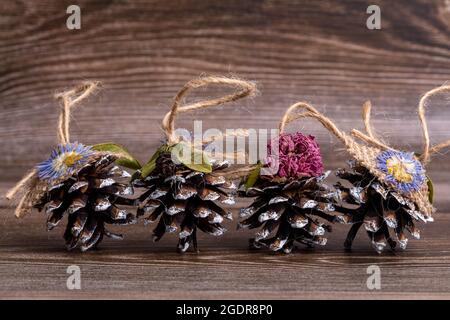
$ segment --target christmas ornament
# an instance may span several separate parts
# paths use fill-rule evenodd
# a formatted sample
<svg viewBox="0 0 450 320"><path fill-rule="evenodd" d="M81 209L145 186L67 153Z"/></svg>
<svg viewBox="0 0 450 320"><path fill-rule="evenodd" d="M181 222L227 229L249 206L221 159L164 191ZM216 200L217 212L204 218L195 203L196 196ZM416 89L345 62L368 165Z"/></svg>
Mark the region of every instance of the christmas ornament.
<svg viewBox="0 0 450 320"><path fill-rule="evenodd" d="M132 205L133 201L127 198L133 191L132 187L127 184L130 175L119 167L118 164L135 169L140 167L139 163L124 149L117 144L107 143L90 146L77 142L69 142L69 125L71 108L78 104L96 89L97 83L91 82L83 84L72 90L56 95L62 105L61 113L59 118L58 135L59 144L52 151L49 158L36 166L12 189L6 194L8 199L17 198L19 201L15 211L16 217L21 217L30 212L32 208L45 211L48 215L47 226L49 231L59 224L63 217L67 215L67 223L64 235L68 251L78 246L83 251L97 247L104 236L121 239L121 235L115 234L106 229L106 224L125 225L135 222L135 217L123 209L118 205Z"/></svg>
<svg viewBox="0 0 450 320"><path fill-rule="evenodd" d="M367 233L376 252L381 253L388 245L393 250L398 244L401 249L406 249L408 241L406 232L410 233L415 239L420 239L420 232L414 222L419 221L424 223L433 221L432 215L435 210L432 204L433 196L433 188L431 180L426 175L425 166L429 161L431 155L450 145L450 140L431 147L425 115L425 104L428 99L436 94L450 91L450 85L431 90L421 98L418 109L419 119L421 123L424 140L424 149L422 154L397 150L381 141L373 132L370 123L371 104L367 101L363 108L363 118L367 134L353 128L350 135L339 130L331 120L309 105L304 105L305 112L297 117L312 117L319 121L345 145L348 152L354 158L349 162L350 170L341 169L336 172L337 176L343 180L336 185L339 195L335 204L335 209L343 214L337 217L341 223L352 224L344 244L347 249L351 248L354 239L359 229L363 226Z"/></svg>
<svg viewBox="0 0 450 320"><path fill-rule="evenodd" d="M242 186L239 193L243 197L251 197L255 199L251 205L240 210L240 217L244 219L238 224L238 228L260 229L256 234L254 239L250 239L251 246L257 248L264 246L274 251L281 250L286 253L290 253L294 247L296 241L310 246L317 245L325 245L327 240L324 236L325 232L332 230L329 225L322 223L320 218L333 223L336 218L329 213L335 210L329 198L334 196L333 189L323 182L330 172L324 172L320 149L314 137L300 133L288 134L283 132L285 126L290 120L291 113L302 104L295 104L288 109L280 125L280 136L268 144L268 156L264 165L258 165L250 175ZM265 167L277 167L274 173L262 175L260 171Z"/></svg>
<svg viewBox="0 0 450 320"><path fill-rule="evenodd" d="M232 219L231 213L222 208L223 204L234 204L232 193L236 188L235 184L227 179L226 170L229 164L225 161L211 161L204 150L204 145L197 145L187 141L181 141L174 133L174 121L178 114L231 102L254 94L256 90L254 84L241 80L222 77L203 77L188 82L180 91L175 98L171 111L164 118L162 124L167 140L135 176L133 186L144 190L142 194L137 201L138 208L137 213L138 217L145 216L145 223L155 223L157 227L153 228L153 241L159 241L165 233L179 232L178 251L182 253L186 251L191 244L197 251L197 230L216 236L220 236L226 231L222 224L223 219ZM224 85L238 88L235 93L218 98L181 106L181 101L191 90L211 85L212 84Z"/></svg>

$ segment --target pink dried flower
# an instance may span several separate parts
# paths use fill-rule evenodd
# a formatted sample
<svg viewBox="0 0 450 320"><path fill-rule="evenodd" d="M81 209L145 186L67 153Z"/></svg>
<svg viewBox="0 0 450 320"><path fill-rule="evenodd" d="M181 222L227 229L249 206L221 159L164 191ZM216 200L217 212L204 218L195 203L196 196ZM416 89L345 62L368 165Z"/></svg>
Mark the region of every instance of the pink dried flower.
<svg viewBox="0 0 450 320"><path fill-rule="evenodd" d="M279 169L277 174L279 177L294 178L298 178L304 176L317 176L323 174L323 164L320 149L314 137L310 135L306 136L299 132L292 134L283 133L279 137ZM267 164L271 164L275 159L276 155L271 155L272 150L271 147L273 141L268 143L268 153Z"/></svg>

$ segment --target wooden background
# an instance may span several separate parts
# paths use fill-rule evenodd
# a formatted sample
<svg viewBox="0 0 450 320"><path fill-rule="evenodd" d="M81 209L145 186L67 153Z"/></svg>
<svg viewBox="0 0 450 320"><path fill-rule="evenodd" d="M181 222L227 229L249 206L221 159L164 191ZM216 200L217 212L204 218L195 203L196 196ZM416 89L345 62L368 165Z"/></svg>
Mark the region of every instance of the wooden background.
<svg viewBox="0 0 450 320"><path fill-rule="evenodd" d="M365 100L370 99L374 106L373 123L379 133L395 146L407 150L421 151L421 135L416 113L418 98L426 91L450 80L450 0L416 0L376 1L381 8L382 30L368 30L366 8L372 1L345 0L341 1L152 1L134 0L97 1L2 0L0 5L0 188L3 192L29 168L46 157L54 144L57 109L53 94L87 79L103 81L103 90L75 111L71 139L89 143L113 141L126 145L141 161L146 161L159 144L162 137L160 122L178 89L187 81L202 74L233 75L256 81L261 92L257 97L214 110L183 116L177 124L191 129L193 119L204 119L204 127L231 128L274 128L287 107L296 101L306 100L331 117L344 129L361 128L360 109ZM425 292L427 297L450 293L448 249L450 220L445 212L450 210L449 191L449 156L434 158L428 170L437 187L437 206L441 212L422 242L413 242L411 250L399 257L376 257L362 238L358 253L344 254L341 248L342 229L320 254L294 255L282 258L264 253L248 253L244 234L229 233L222 241L206 239L207 254L182 256L158 254L174 245L174 238L155 246L148 243L149 230L140 232L138 225L130 239L120 243L105 242L103 252L74 256L62 252L58 233L46 234L43 227L43 217L37 214L17 223L2 197L0 201L0 297L26 297L35 296L60 297L87 294L97 297L99 291L112 298L120 288L121 297L189 297L186 290L194 297L325 297L334 291L333 297L359 297L363 294L372 295L364 286L366 265L375 262L384 265L391 275L387 289L375 294L389 297ZM346 156L338 142L315 123L307 122L291 126L318 136L328 168L343 166ZM448 96L432 100L428 116L433 143L449 138L450 111ZM72 261L87 265L90 290L75 294L64 289L65 265ZM67 30L66 25L66 7L78 3L82 12L82 30ZM291 283L297 276L309 283L300 288ZM170 271L180 272L168 286L161 280L174 276ZM268 275L280 270L283 277L276 281ZM196 270L210 270L195 279ZM131 279L125 270L142 275ZM94 272L99 264L106 271L99 274ZM119 281L113 274L120 267ZM191 278L185 282L184 269ZM223 283L223 274L230 283Z"/></svg>

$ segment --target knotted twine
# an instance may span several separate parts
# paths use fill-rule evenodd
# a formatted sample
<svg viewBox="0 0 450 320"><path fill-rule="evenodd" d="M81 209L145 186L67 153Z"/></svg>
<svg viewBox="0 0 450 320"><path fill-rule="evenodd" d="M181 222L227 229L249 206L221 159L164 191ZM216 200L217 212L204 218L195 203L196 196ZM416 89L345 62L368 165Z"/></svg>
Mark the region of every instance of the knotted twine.
<svg viewBox="0 0 450 320"><path fill-rule="evenodd" d="M54 97L60 102L60 108L61 108L58 120L57 133L58 144L65 144L70 143L70 129L71 109L73 108L90 95L97 89L99 82L85 82L80 85L70 90L56 94ZM48 183L40 180L37 174L37 169L33 168L30 172L23 177L16 185L7 192L6 197L9 201L19 195L20 195L15 211L16 217L21 217L28 213L33 205L33 201L39 198L47 191Z"/></svg>
<svg viewBox="0 0 450 320"><path fill-rule="evenodd" d="M385 181L386 174L378 169L376 161L377 156L383 151L387 150L398 151L383 142L374 135L370 122L371 105L369 101L364 104L362 116L367 134L364 133L354 128L349 135L342 131L327 117L305 102L299 102L291 106L284 116L280 124L280 131L283 131L287 124L297 119L311 117L317 120L330 132L334 135L345 145L348 152L375 176L382 181ZM429 98L438 94L450 92L450 85L445 85L431 90L424 94L420 100L418 108L418 115L422 130L424 148L422 153L418 158L424 167L430 160L431 155L436 153L446 147L450 146L450 139L430 147L430 142L428 128L425 115L425 106ZM423 184L421 189L415 192L411 192L406 196L415 203L420 211L424 213L425 217L430 217L434 209L429 200L428 194L429 192L427 184ZM296 109L306 109L303 113L297 114L293 114ZM357 138L366 144L358 143L354 138Z"/></svg>

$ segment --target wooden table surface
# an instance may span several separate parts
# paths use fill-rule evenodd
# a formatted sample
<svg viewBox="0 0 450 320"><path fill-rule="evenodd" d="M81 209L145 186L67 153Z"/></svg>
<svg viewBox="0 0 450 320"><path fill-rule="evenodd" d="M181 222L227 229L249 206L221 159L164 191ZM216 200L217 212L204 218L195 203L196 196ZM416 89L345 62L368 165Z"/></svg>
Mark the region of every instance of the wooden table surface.
<svg viewBox="0 0 450 320"><path fill-rule="evenodd" d="M254 251L247 248L249 233L235 231L232 224L228 224L229 232L221 238L199 237L200 253L189 252L181 256L175 252L176 236L165 237L158 243L151 243L151 227L133 226L122 241L105 240L98 251L85 253L64 251L61 232L55 231L48 233L45 229L45 216L37 214L18 223L10 216L2 221L3 230L0 240L0 298L135 298L168 299L251 299L255 298L274 299L306 299L310 298L331 299L342 299L381 298L406 299L450 298L450 257L448 233L450 226L449 214L436 215L436 222L423 228L423 239L410 241L407 251L378 255L372 249L365 235L358 236L352 252L345 252L342 246L346 226L336 226L327 246L314 249L301 248L290 255L274 254L268 251ZM69 276L66 272L69 265L78 265L81 271L81 290L67 290L66 283ZM381 290L368 290L366 283L368 277L367 268L371 265L379 266L381 273ZM2 210L0 214L5 215L10 212Z"/></svg>
<svg viewBox="0 0 450 320"><path fill-rule="evenodd" d="M146 161L161 142L160 122L178 89L187 81L202 74L230 74L256 81L261 92L257 97L214 110L182 116L176 124L191 129L194 118L204 120L204 128L274 128L287 107L296 101L306 100L325 112L343 129L362 128L359 109L367 98L373 101L373 122L377 132L395 147L413 151L421 151L421 133L416 114L417 99L426 91L450 80L450 3L446 0L380 0L382 30L368 30L366 8L372 1L355 0L287 1L207 1L81 0L82 30L67 30L66 9L73 0L2 0L0 4L0 187L1 194L35 164L45 158L56 141L55 131L58 107L51 95L87 79L103 81L103 89L73 113L72 138L87 144L111 141L123 144L142 161ZM157 244L150 243L150 228L131 226L124 242L105 241L97 253L66 253L62 248L61 230L46 233L43 215L35 214L18 222L4 200L0 199L0 297L97 298L353 298L371 297L392 298L450 298L450 240L449 157L443 155L433 159L427 170L436 184L436 222L425 227L422 241L411 241L405 253L376 255L363 235L349 254L342 250L345 226L337 226L326 247L314 251L304 249L292 255L276 255L263 251L254 252L247 249L248 233L231 230L221 239L200 236L201 253L180 256L174 252L175 238L168 238ZM340 144L319 126L308 122L294 124L289 130L300 129L318 136L328 169L343 166L347 157ZM433 144L449 138L450 112L448 97L433 99L427 115ZM82 273L82 291L66 290L66 268L72 264L80 265ZM382 290L369 291L366 286L366 267L378 264L382 273ZM201 91L200 95L217 92Z"/></svg>
<svg viewBox="0 0 450 320"><path fill-rule="evenodd" d="M396 299L450 299L450 240L448 234L450 226L450 213L440 213L435 216L435 223L420 226L422 231L422 240L410 240L407 251L389 252L379 255L373 251L365 234L357 235L352 252L346 252L342 246L348 226L336 225L325 247L310 249L300 246L291 255L275 254L267 250L248 250L248 242L251 232L235 230L235 222L225 223L228 230L223 237L217 238L200 234L199 239L200 253L189 252L183 255L175 252L177 240L175 235L166 235L158 244L151 241L151 226L136 225L113 230L125 233L125 239L120 241L107 239L103 241L98 251L83 253L78 251L66 252L63 247L62 226L51 232L45 230L45 214L36 213L18 221L9 209L2 208L0 212L2 218L0 222L0 298L78 298L95 299L99 298L190 299L356 299L367 298ZM72 265L79 266L81 271L81 290L68 290L66 284L68 276L67 268ZM367 289L367 268L373 265L380 267L381 290L371 290Z"/></svg>

